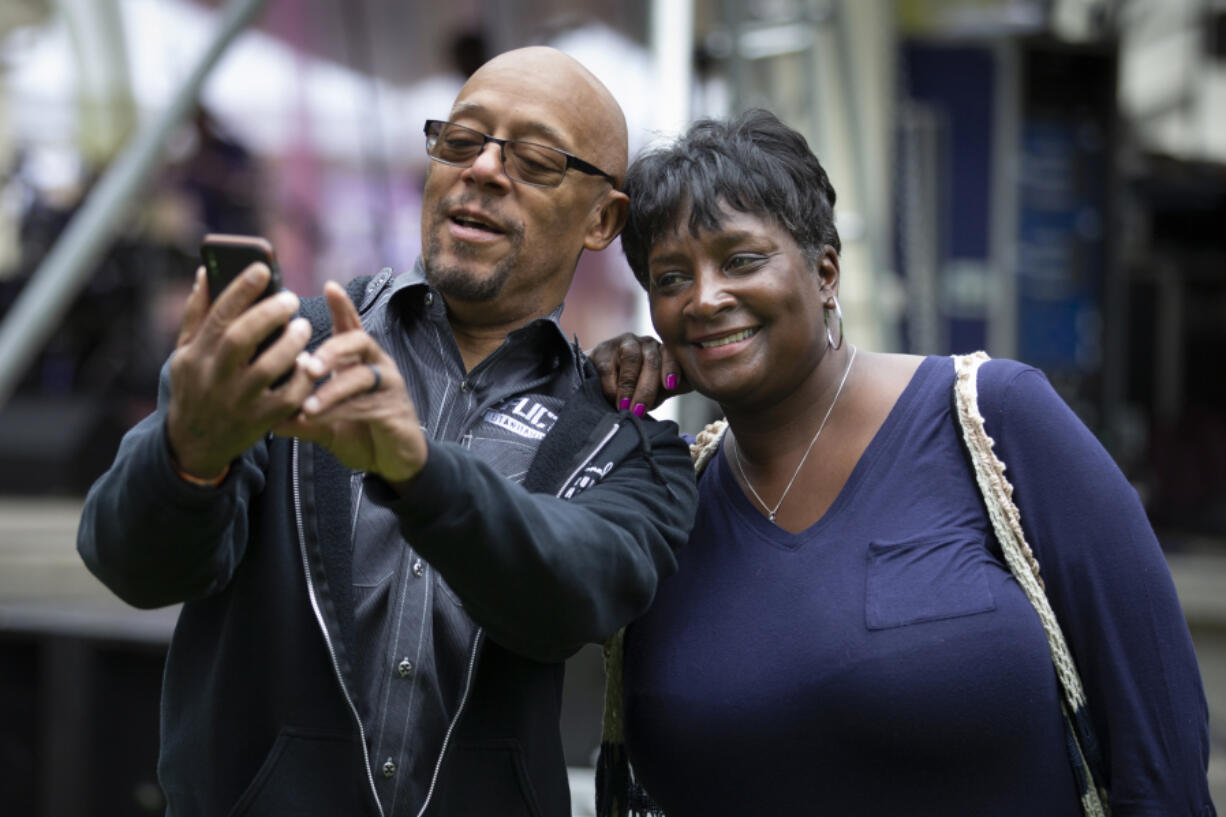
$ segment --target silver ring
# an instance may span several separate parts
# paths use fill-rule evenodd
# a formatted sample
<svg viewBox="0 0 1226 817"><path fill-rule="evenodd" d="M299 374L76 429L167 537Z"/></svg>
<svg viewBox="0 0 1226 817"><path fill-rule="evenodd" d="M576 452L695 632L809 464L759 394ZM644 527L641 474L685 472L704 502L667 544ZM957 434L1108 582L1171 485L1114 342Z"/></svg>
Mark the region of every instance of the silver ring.
<svg viewBox="0 0 1226 817"><path fill-rule="evenodd" d="M374 364L367 364L374 377L374 380L371 386L367 389L367 393L372 393L376 391L380 388L382 380L379 369Z"/></svg>

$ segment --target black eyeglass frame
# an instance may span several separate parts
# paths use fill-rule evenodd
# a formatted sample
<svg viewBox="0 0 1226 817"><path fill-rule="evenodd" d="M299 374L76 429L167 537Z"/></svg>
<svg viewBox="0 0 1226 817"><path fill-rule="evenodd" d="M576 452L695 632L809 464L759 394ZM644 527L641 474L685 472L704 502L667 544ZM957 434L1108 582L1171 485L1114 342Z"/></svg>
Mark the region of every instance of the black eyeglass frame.
<svg viewBox="0 0 1226 817"><path fill-rule="evenodd" d="M484 150L486 144L491 143L498 145L501 164L508 177L518 182L536 187L550 189L559 187L565 179L567 171L572 168L589 175L603 177L616 187L617 183L614 177L592 164L558 148L520 139L503 139L491 136L475 129L449 121L428 119L425 123L424 129L427 154L431 160L454 167L471 167ZM513 143L529 145L534 148L551 151L565 156L566 162L557 184L550 185L525 180L513 175L506 165L506 145ZM478 136L483 140L480 147L468 163L452 162L436 156L431 152L431 146L437 141L444 127L455 127ZM433 127L436 133L431 133Z"/></svg>

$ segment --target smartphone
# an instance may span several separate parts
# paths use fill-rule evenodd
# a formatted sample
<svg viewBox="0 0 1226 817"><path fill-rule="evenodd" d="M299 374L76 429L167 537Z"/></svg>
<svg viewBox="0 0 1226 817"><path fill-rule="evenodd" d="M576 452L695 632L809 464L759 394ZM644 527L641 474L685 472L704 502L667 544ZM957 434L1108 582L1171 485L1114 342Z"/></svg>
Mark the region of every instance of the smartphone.
<svg viewBox="0 0 1226 817"><path fill-rule="evenodd" d="M262 262L268 266L272 274L267 288L260 298L268 297L281 290L282 284L272 244L265 238L257 236L211 233L204 236L201 246L201 259L206 271L211 301L215 301L227 285L253 263Z"/></svg>
<svg viewBox="0 0 1226 817"><path fill-rule="evenodd" d="M257 301L274 295L283 288L282 281L271 242L259 236L211 233L203 237L200 253L205 270L211 302L215 302L227 285L253 263L261 262L269 267L271 276L267 287ZM259 344L252 359L257 357L281 336L283 329L279 327ZM288 379L292 369L274 381L271 387L276 388Z"/></svg>

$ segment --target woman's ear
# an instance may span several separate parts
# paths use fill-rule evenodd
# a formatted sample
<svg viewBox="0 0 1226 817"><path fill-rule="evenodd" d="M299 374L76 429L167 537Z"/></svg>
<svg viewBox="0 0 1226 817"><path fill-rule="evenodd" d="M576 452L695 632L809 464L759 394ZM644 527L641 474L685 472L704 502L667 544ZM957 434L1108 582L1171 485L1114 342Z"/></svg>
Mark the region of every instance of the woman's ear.
<svg viewBox="0 0 1226 817"><path fill-rule="evenodd" d="M593 217L585 237L584 246L587 250L597 251L605 249L623 229L628 216L628 195L617 190L609 190L600 203L594 208Z"/></svg>
<svg viewBox="0 0 1226 817"><path fill-rule="evenodd" d="M828 301L837 295L840 274L839 257L837 251L830 245L824 245L816 265L819 278L819 287L824 298Z"/></svg>

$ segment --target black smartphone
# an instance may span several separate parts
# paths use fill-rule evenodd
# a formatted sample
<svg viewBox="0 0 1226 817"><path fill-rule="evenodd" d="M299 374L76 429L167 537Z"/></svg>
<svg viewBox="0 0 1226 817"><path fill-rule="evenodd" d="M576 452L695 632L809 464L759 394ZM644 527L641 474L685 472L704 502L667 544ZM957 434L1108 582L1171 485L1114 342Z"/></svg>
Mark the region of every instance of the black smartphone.
<svg viewBox="0 0 1226 817"><path fill-rule="evenodd" d="M215 302L227 285L253 263L262 262L270 268L271 276L267 287L258 300L272 296L284 288L271 242L260 236L212 233L204 236L200 251L201 259L205 268L211 302ZM283 329L279 327L259 344L252 359L257 357L281 336ZM292 369L274 381L271 387L276 388L288 379Z"/></svg>
<svg viewBox="0 0 1226 817"><path fill-rule="evenodd" d="M282 284L272 244L265 238L257 236L211 233L204 236L200 249L202 263L205 267L211 301L215 301L227 285L253 263L262 262L268 266L272 274L267 288L260 298L268 297L281 290Z"/></svg>

